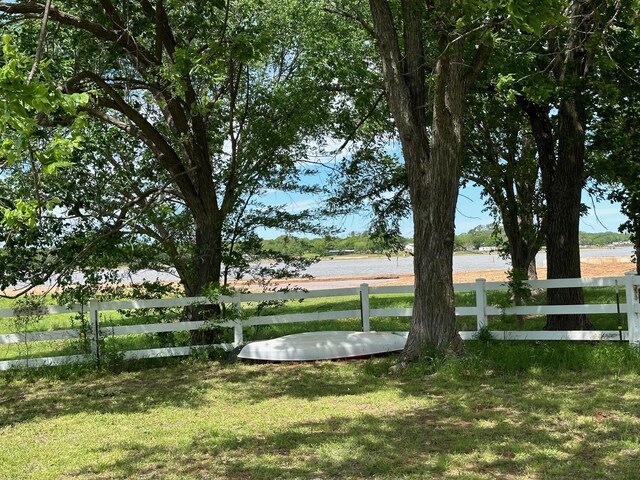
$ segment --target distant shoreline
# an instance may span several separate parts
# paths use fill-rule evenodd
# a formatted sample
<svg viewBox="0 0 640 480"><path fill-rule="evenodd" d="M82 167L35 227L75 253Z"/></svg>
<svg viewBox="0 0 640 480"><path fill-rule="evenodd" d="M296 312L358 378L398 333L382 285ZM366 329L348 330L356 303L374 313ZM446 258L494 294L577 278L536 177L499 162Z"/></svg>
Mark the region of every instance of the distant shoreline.
<svg viewBox="0 0 640 480"><path fill-rule="evenodd" d="M378 271L358 272L356 267L360 260L387 260L385 255L368 256L364 255L345 255L331 258L322 258L321 261L331 264L331 260L336 260L335 268L324 268L312 278L293 278L271 281L271 285L286 286L298 286L305 289L344 288L357 286L363 283L368 283L372 286L403 285L411 285L414 281L410 256L390 257L391 263ZM636 266L631 261L630 255L620 255L619 252L611 251L619 255L586 256L581 259L582 278L610 276L623 276L626 272L635 271ZM454 271L453 276L455 283L470 283L481 277L489 281L506 281L506 273L508 266L493 253L479 252L475 254L480 258L494 259L495 263L485 261L477 263L479 268L472 268L476 262ZM44 285L31 289L33 293L39 294L52 292L56 289L50 285ZM168 284L178 284L174 276L156 277L160 282ZM540 262L538 270L539 278L546 278L546 262ZM151 281L156 279L154 272L148 272L135 281L139 283L144 278ZM245 280L232 283L232 286L244 287L253 286ZM354 261L354 265L347 265L344 270L338 266L342 261ZM3 290L3 295L15 295L18 289ZM610 252L603 249L585 249L585 251L599 250L604 254ZM397 270L398 264L397 260L401 260L400 266L405 265L403 270ZM469 257L463 254L455 257ZM123 286L132 282L123 282ZM381 266L376 261L374 265ZM492 265L491 269L486 267Z"/></svg>
<svg viewBox="0 0 640 480"><path fill-rule="evenodd" d="M370 254L362 253L319 256L315 257L322 261L339 260L353 260L364 259L387 258L397 258L411 257L412 255L404 251L400 251L387 256L381 253L374 253ZM633 248L633 244L628 244L612 246L607 245L599 246L586 246L580 247L580 251L614 250L624 248ZM454 257L457 256L476 255L480 256L487 255L495 255L499 254L497 247L496 249L491 251L467 250L458 250L453 253ZM546 249L542 248L538 253L546 253ZM262 260L271 260L266 258Z"/></svg>

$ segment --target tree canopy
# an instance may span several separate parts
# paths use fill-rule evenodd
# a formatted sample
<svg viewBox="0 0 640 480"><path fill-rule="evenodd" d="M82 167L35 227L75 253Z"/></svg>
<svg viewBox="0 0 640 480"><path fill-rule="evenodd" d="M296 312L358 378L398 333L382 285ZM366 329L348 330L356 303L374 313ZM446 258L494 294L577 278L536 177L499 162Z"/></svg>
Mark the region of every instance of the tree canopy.
<svg viewBox="0 0 640 480"><path fill-rule="evenodd" d="M346 116L346 111L357 111L365 105L335 103L341 88L355 94L367 70L365 58L342 69L340 59L347 55L356 58L365 46L357 39L358 30L325 14L317 5L293 1L263 2L245 0L230 2L189 3L179 2L58 2L50 9L44 61L53 66L49 79L62 97L84 100L80 109L87 119L90 141L73 157L73 165L44 184L38 174L49 164L38 159L28 168L3 177L5 187L16 198L30 199L34 190L44 194L27 202L57 199L55 216L39 215L37 229L22 236L22 243L5 243L4 288L21 276L37 284L48 272L68 273L80 267L113 267L113 262L100 263L96 258L113 259L135 266L175 267L187 294L198 295L205 285L227 280L232 268L249 269L247 258L261 248L255 233L260 226L320 234L321 230L310 211L290 213L285 205L263 205L259 196L270 189L313 192L318 187L301 184L299 177L312 167L311 157L322 152L325 139L334 126L334 115ZM6 28L25 52L33 46L33 34L46 5L34 2L1 3L0 10L9 21ZM51 269L34 271L10 262L30 251L36 264L44 252ZM106 242L127 256L105 255Z"/></svg>
<svg viewBox="0 0 640 480"><path fill-rule="evenodd" d="M368 209L373 212L371 233L388 245L402 247L398 219L411 214L414 224L416 299L410 337L401 364L418 357L425 346L463 351L456 329L452 281L452 256L456 243L454 219L460 182L472 181L482 186L496 219L495 232L504 232L514 268L528 269L544 241L548 250L550 279L580 275L579 240L580 196L589 173L608 186L631 220L625 226L640 248L637 148L638 3L592 0L494 1L336 0L305 2L298 0L142 1L96 0L24 1L0 1L3 44L0 66L0 209L0 289L25 281L23 292L53 276L61 283L72 282L76 269L97 277L122 266L175 270L186 294L194 296L244 274L284 276L300 272L310 260L304 254L321 248L299 239L296 235L324 236L326 250L334 239L318 220L319 213L338 214ZM334 196L324 207L300 211L264 201L264 194L274 191L318 194L331 188ZM330 187L309 181L321 157L333 156ZM581 290L549 290L551 304L581 303ZM586 317L550 318L548 328L587 328ZM261 228L276 228L285 232L280 242L263 242L258 235ZM276 260L273 270L254 269L253 259L270 256ZM354 238L362 246L372 239Z"/></svg>

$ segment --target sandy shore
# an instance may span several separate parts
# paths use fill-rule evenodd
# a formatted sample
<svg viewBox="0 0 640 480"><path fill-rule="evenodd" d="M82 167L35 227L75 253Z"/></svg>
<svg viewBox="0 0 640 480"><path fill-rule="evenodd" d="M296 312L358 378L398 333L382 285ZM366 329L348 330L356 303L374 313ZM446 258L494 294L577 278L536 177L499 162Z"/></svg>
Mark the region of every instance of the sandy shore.
<svg viewBox="0 0 640 480"><path fill-rule="evenodd" d="M394 275L382 275L350 277L339 277L304 279L292 279L274 283L282 285L296 284L309 289L334 288L357 286L362 283L367 283L373 286L410 285L414 283L414 275ZM622 276L627 272L635 271L636 266L626 258L622 260L618 257L598 258L596 262L590 261L581 263L582 278L609 277ZM457 272L453 274L454 283L466 283L473 282L480 277L490 281L507 281L506 271L496 270L479 270L477 271ZM547 268L538 268L538 275L540 279L546 279Z"/></svg>
<svg viewBox="0 0 640 480"><path fill-rule="evenodd" d="M391 274L386 275L339 277L328 277L308 279L291 279L273 282L272 285L288 286L298 286L311 290L354 287L358 286L362 283L367 283L372 286L411 285L414 281L414 275L410 274L406 275ZM603 257L589 260L580 264L583 278L623 276L627 272L635 272L636 266L625 257ZM454 273L454 283L466 283L473 282L480 277L490 281L507 281L506 272L499 270L480 270ZM40 286L31 291L36 294L51 293L53 289L47 286ZM545 279L547 272L546 268L538 268L539 279ZM1 293L7 295L15 295L15 291L7 290ZM246 287L246 283L240 282L235 285Z"/></svg>

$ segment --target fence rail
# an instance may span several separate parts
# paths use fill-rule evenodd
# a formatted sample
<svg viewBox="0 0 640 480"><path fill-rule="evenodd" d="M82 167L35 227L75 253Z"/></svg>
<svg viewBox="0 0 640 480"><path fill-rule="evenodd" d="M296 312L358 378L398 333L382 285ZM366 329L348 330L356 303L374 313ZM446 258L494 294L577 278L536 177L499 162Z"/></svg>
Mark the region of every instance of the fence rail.
<svg viewBox="0 0 640 480"><path fill-rule="evenodd" d="M413 308L396 308L370 309L370 297L376 295L413 293L413 286L371 287L365 283L359 287L326 290L239 294L211 299L204 297L192 297L145 300L99 302L92 300L86 305L46 306L38 310L40 314L51 314L89 312L89 330L86 334L91 347L91 354L28 358L0 361L0 370L21 366L44 366L99 360L101 355L100 339L105 336L114 336L193 331L214 326L234 329L234 343L214 345L221 348L230 349L243 343L243 328L251 326L356 318L360 317L363 331L370 331L370 318L389 316L410 318ZM592 314L606 314L619 313L627 318L628 330L574 331L491 331L492 337L502 340L626 341L640 346L640 307L637 290L640 283L640 276L628 274L623 277L612 277L589 279L539 280L529 282L530 288L618 287L624 291L624 303L552 306L544 305L499 308L488 304L486 292L508 290L504 282L486 282L483 278L471 283L453 285L456 292L474 292L476 305L472 307L456 307L456 316L476 316L476 330L459 332L463 340L472 339L477 332L488 325L488 317L505 315ZM314 298L352 296L360 295L360 309L262 316L212 322L200 321L130 325L100 326L101 312L111 311L227 304L240 311L243 303L254 302L297 300ZM66 329L44 332L11 333L0 335L0 346L32 342L77 339L83 336L79 330ZM122 352L125 359L189 355L193 350L212 346L207 344L176 347L154 348ZM0 309L0 318L15 317L20 314L18 309Z"/></svg>

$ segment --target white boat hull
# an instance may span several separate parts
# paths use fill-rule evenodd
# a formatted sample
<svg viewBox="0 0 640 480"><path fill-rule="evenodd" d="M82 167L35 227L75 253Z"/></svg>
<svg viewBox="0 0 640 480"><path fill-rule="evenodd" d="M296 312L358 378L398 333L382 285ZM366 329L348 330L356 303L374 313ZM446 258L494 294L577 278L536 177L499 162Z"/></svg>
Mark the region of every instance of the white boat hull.
<svg viewBox="0 0 640 480"><path fill-rule="evenodd" d="M402 350L406 343L408 332L369 332L347 331L322 331L288 335L274 339L249 343L238 353L238 358L250 360L273 361L304 361L342 359L365 357Z"/></svg>

